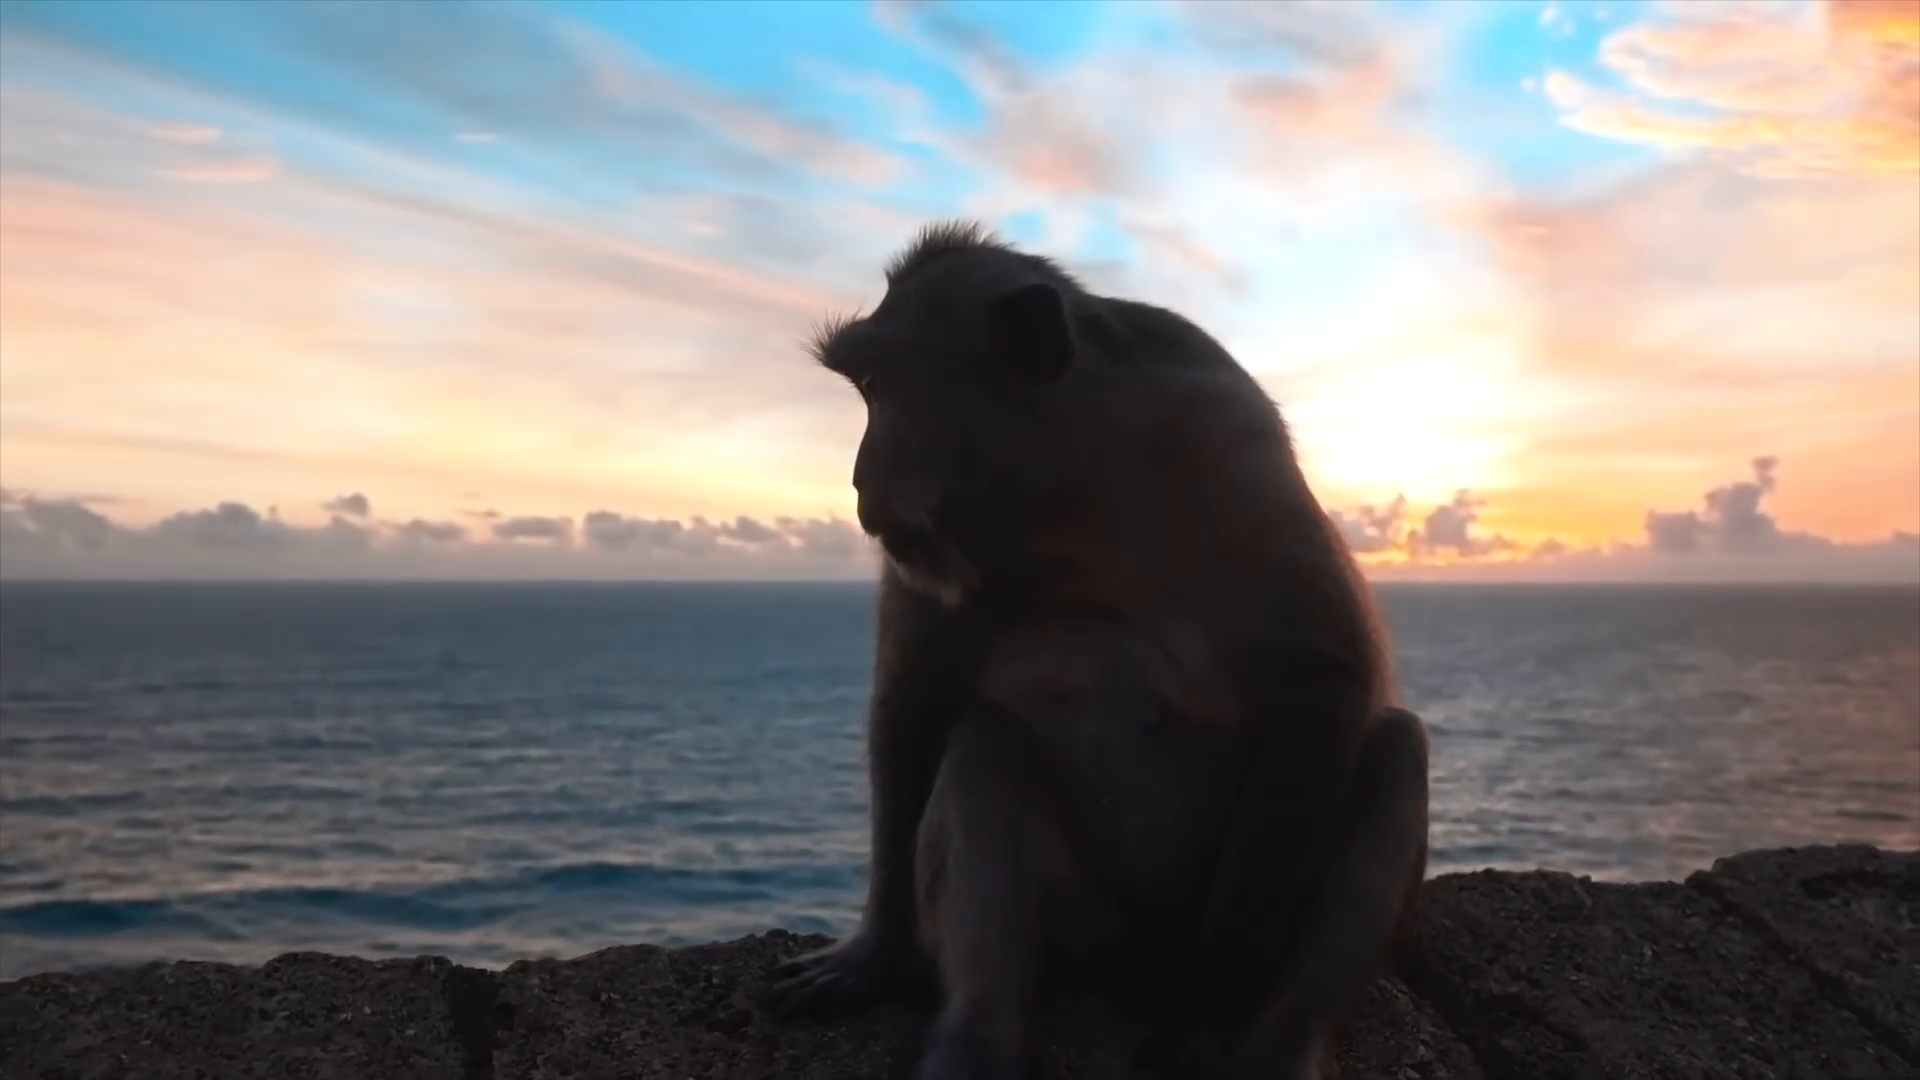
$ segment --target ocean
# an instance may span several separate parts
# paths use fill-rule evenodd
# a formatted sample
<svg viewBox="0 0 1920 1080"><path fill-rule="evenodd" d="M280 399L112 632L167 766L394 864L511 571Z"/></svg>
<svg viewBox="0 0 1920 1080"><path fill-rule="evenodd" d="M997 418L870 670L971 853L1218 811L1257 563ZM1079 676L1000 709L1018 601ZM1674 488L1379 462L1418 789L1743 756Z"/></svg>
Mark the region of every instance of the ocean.
<svg viewBox="0 0 1920 1080"><path fill-rule="evenodd" d="M432 953L483 966L635 942L686 944L781 927L838 934L852 926L861 897L866 847L862 714L870 676L873 589L847 585L10 585L0 586L0 977L166 957L253 962L296 948L378 956ZM1841 841L1920 847L1920 589L1565 587L1380 586L1407 698L1434 729L1433 871L1546 866L1607 879L1680 878L1720 856L1750 847Z"/></svg>

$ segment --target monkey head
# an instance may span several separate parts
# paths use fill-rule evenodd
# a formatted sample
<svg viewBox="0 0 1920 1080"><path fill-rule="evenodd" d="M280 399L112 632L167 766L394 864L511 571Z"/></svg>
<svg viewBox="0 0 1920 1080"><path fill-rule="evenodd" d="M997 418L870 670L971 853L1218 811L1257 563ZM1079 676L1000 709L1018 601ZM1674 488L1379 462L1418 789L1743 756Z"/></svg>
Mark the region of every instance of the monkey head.
<svg viewBox="0 0 1920 1080"><path fill-rule="evenodd" d="M871 314L830 324L817 338L813 351L823 365L848 380L864 401L868 416L851 477L858 496L858 521L906 583L955 605L1019 552L1022 536L1073 496L1072 460L1089 452L1084 407L1074 408L1091 354L1075 328L1075 307L1084 295L1054 264L986 239L975 225L959 224L930 227L888 268L888 292Z"/></svg>

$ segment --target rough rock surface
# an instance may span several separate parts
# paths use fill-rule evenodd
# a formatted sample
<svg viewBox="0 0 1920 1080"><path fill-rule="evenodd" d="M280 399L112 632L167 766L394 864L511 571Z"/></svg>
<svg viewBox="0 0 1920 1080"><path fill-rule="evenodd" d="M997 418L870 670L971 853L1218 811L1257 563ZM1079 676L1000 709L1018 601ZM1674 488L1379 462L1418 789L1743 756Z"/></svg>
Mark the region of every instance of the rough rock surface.
<svg viewBox="0 0 1920 1080"><path fill-rule="evenodd" d="M1763 937L1781 947L1879 1035L1913 1061L1920 1061L1920 859L1862 845L1751 852L1719 861L1711 872L1696 873L1688 883L1705 891L1742 918Z"/></svg>
<svg viewBox="0 0 1920 1080"><path fill-rule="evenodd" d="M1753 852L1723 860L1684 883L1600 884L1553 872L1449 874L1430 881L1422 901L1422 948L1400 975L1378 982L1342 1040L1334 1066L1342 1080L1920 1079L1920 853L1822 847ZM500 972L464 968L436 958L375 962L307 953L286 955L255 968L189 962L27 978L0 985L0 1080L272 1077L371 1080L723 1079L893 1080L910 1076L926 1018L890 1008L832 1025L775 1023L752 1004L773 963L824 941L778 932L687 949L621 946L570 960L521 961ZM1047 1003L1039 1034L1043 1078L1152 1076L1147 1038L1130 1006L1068 993Z"/></svg>

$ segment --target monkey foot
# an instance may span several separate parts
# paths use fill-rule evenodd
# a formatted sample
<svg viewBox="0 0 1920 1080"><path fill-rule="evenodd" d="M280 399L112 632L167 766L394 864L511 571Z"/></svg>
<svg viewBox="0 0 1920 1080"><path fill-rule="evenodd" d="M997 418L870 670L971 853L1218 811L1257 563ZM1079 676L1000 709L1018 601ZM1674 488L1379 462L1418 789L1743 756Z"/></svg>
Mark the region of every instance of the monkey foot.
<svg viewBox="0 0 1920 1080"><path fill-rule="evenodd" d="M916 1000L924 995L924 985L929 977L924 959L909 945L886 945L875 935L860 932L826 947L785 962L774 969L771 983L761 996L761 1005L781 1018L832 1016L857 1010L884 1000Z"/></svg>

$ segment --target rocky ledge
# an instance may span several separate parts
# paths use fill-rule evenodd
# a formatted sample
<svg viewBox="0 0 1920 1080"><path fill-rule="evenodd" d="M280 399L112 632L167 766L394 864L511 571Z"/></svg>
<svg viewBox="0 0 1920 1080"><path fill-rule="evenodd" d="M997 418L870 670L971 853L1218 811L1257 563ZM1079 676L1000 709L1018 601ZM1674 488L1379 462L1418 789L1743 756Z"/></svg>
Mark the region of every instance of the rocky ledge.
<svg viewBox="0 0 1920 1080"><path fill-rule="evenodd" d="M1338 1049L1342 1080L1553 1080L1557 1078L1920 1078L1920 853L1843 846L1756 851L1725 859L1681 883L1605 884L1554 872L1450 874L1431 880L1422 899L1422 952L1405 970L1378 983ZM564 1078L870 1080L910 1076L925 1017L887 1009L834 1025L776 1023L752 1001L773 963L823 941L777 932L683 950L627 945L568 960L523 961L497 972L460 967L437 957L376 962L308 953L284 955L257 968L182 962L76 974L44 974L0 985L0 1079L187 1078L537 1080ZM1147 1075L1140 1038L1109 1002L1064 995L1049 1003L1042 1027L1043 1076L1115 1078Z"/></svg>

